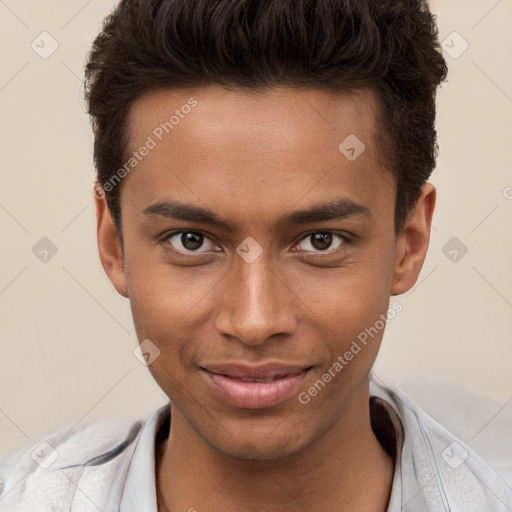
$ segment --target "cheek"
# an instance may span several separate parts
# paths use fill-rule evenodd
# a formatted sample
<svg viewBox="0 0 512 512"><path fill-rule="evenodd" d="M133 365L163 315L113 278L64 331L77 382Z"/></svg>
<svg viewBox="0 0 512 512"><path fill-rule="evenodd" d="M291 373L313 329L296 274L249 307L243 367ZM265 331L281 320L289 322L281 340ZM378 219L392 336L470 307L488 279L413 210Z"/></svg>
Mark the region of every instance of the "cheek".
<svg viewBox="0 0 512 512"><path fill-rule="evenodd" d="M188 382L193 349L208 320L208 310L211 301L206 288L210 289L214 287L215 281L210 284L208 278L202 279L192 275L192 271L178 271L167 265L143 265L132 260L129 276L130 302L135 329L139 342L149 340L159 348L158 356L147 368L163 391L177 403L194 401L194 397L189 392Z"/></svg>
<svg viewBox="0 0 512 512"><path fill-rule="evenodd" d="M316 269L295 277L291 279L293 289L300 300L309 310L331 328L333 333L342 332L353 332L372 324L378 319L380 314L387 310L389 300L393 266L391 262L376 261L368 262L350 262L342 268L330 269Z"/></svg>
<svg viewBox="0 0 512 512"><path fill-rule="evenodd" d="M349 364L342 370L345 375L364 372L372 366L377 354L386 324L384 316L389 308L390 288L392 279L393 259L385 256L383 249L374 261L369 257L363 261L355 259L342 268L332 269L316 269L295 278L294 288L303 305L304 321L314 330L310 333L314 337L321 333L324 347L325 367L323 371L335 363L340 355Z"/></svg>
<svg viewBox="0 0 512 512"><path fill-rule="evenodd" d="M208 275L199 268L185 267L174 267L160 263L139 261L133 258L126 263L127 281L133 318L139 340L147 338L156 340L163 344L169 337L177 334L192 323L196 323L198 318L203 318L212 296L215 292L216 280L212 274Z"/></svg>

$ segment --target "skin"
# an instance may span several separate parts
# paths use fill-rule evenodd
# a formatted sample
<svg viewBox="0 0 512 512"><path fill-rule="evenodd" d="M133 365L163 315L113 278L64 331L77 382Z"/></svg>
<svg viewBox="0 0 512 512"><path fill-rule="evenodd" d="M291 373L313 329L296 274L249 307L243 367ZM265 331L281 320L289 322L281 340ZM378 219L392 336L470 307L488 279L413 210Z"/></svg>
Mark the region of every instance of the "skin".
<svg viewBox="0 0 512 512"><path fill-rule="evenodd" d="M138 149L159 124L193 96L199 104L152 150L122 182L120 197L125 256L105 201L96 197L99 253L105 271L119 293L130 300L138 340L150 339L162 351L148 369L172 402L170 436L158 449L156 467L159 511L313 511L386 511L392 485L394 461L386 454L370 428L368 376L377 355L383 332L371 340L349 364L306 405L299 402L297 393L283 403L263 409L245 409L226 404L206 386L197 369L209 363L280 361L314 366L299 392L307 391L349 347L358 334L374 324L390 305L390 296L406 293L416 282L427 252L436 189L427 182L400 235L394 234L395 183L377 144L380 127L375 123L379 105L370 90L352 94L280 87L260 93L210 86L188 90L159 91L139 97L129 110L130 152ZM369 212L333 219L294 224L277 223L285 215L345 197L366 207ZM233 232L219 225L141 213L150 206L169 199L208 209L233 225ZM367 147L355 161L349 161L337 148L353 132ZM248 264L235 250L250 235L264 250L256 260ZM180 236L169 237L174 229L204 233L203 245L195 249L182 245ZM325 249L313 244L311 234L328 231L334 235Z"/></svg>

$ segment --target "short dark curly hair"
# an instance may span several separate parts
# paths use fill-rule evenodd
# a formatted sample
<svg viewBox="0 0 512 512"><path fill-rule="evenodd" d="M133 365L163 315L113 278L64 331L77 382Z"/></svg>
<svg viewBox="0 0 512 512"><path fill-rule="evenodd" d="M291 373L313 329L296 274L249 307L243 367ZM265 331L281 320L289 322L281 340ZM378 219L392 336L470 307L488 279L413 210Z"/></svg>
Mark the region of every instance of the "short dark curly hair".
<svg viewBox="0 0 512 512"><path fill-rule="evenodd" d="M98 183L103 186L126 161L128 111L133 101L144 93L158 89L173 89L214 84L259 90L281 85L296 87L326 89L343 92L372 89L377 93L380 109L379 119L383 137L389 142L385 157L396 180L395 230L398 235L403 229L407 213L414 205L435 166L438 148L435 121L437 87L447 78L447 67L439 45L437 25L426 0L122 0L106 19L92 46L85 69L85 96L94 131L94 157ZM105 190L108 205L122 241L121 214L119 202L120 186Z"/></svg>

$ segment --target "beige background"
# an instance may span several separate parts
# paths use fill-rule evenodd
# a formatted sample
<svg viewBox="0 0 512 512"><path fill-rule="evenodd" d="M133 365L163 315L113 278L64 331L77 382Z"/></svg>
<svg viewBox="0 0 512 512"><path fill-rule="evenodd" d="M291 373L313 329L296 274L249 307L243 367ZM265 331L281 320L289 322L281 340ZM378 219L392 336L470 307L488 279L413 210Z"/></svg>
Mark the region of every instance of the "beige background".
<svg viewBox="0 0 512 512"><path fill-rule="evenodd" d="M92 137L82 98L81 80L86 51L115 2L103 0L73 1L0 0L0 33L3 63L0 68L1 158L0 220L2 243L0 274L0 330L2 354L0 361L0 454L37 434L94 417L113 414L130 417L146 416L166 400L146 369L133 355L136 342L128 302L116 294L103 272L97 256L91 187L93 182ZM451 75L439 95L438 129L441 153L432 181L438 188L438 201L430 252L417 286L408 294L392 299L400 301L405 309L389 324L375 371L388 385L419 374L435 374L511 405L512 393L512 187L512 92L512 0L435 0L431 5L439 17L441 39L446 39L453 56L463 49L461 36L470 46L458 59L447 56ZM58 49L45 60L30 47L44 30L58 42ZM59 251L44 264L31 251L41 237L48 237ZM456 263L443 254L443 247L454 236L469 249ZM45 50L51 48L49 39L45 39Z"/></svg>

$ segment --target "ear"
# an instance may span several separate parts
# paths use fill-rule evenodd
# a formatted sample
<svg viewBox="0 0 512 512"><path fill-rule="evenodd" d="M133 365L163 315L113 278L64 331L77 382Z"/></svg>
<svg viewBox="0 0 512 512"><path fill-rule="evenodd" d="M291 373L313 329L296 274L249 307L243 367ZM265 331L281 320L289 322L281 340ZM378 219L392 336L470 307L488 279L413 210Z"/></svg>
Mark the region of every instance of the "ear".
<svg viewBox="0 0 512 512"><path fill-rule="evenodd" d="M422 188L422 192L413 209L408 213L403 231L397 239L396 246L396 254L394 274L392 284L391 295L400 295L411 289L417 281L425 259L430 240L431 224L436 201L436 188L430 183L426 183Z"/></svg>
<svg viewBox="0 0 512 512"><path fill-rule="evenodd" d="M97 238L100 260L105 271L118 293L127 298L128 296L123 256L118 232L111 215L103 189L99 183L96 183L94 189L94 197L96 210L97 228Z"/></svg>

